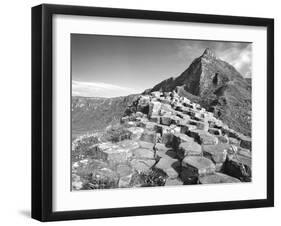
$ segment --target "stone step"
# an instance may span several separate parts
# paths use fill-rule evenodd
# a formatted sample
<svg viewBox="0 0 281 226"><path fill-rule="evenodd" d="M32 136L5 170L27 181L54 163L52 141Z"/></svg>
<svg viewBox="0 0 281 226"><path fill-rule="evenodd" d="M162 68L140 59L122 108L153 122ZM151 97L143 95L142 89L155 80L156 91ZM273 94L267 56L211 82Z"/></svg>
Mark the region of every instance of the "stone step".
<svg viewBox="0 0 281 226"><path fill-rule="evenodd" d="M238 154L246 157L251 158L251 151L248 149L243 148L239 147L238 148L238 153L237 151Z"/></svg>
<svg viewBox="0 0 281 226"><path fill-rule="evenodd" d="M181 118L175 115L163 115L165 116L161 116L160 123L161 121L161 124L169 126L172 124L180 124L181 120Z"/></svg>
<svg viewBox="0 0 281 226"><path fill-rule="evenodd" d="M156 157L160 158L168 156L168 157L177 158L177 154L176 153L171 147L167 147L163 144L162 143L158 143L155 145Z"/></svg>
<svg viewBox="0 0 281 226"><path fill-rule="evenodd" d="M159 169L163 171L168 177L173 179L178 177L181 168L181 164L179 160L174 158L168 157L170 156L164 156L166 157L162 157L155 166L156 169Z"/></svg>
<svg viewBox="0 0 281 226"><path fill-rule="evenodd" d="M214 135L221 136L222 134L220 129L213 128L209 128L208 131L210 134Z"/></svg>
<svg viewBox="0 0 281 226"><path fill-rule="evenodd" d="M227 153L227 151L230 147L230 145L228 144L219 144L215 145L202 145L202 148L204 157L211 159L214 163L224 163L226 160L228 151Z"/></svg>
<svg viewBox="0 0 281 226"><path fill-rule="evenodd" d="M130 162L131 165L133 169L139 173L146 173L150 171L151 167L153 167L153 166L156 162L155 160L151 159L132 159Z"/></svg>
<svg viewBox="0 0 281 226"><path fill-rule="evenodd" d="M151 116L156 115L158 115L160 111L161 107L161 103L157 101L151 101L149 104L149 110L148 117L151 118Z"/></svg>
<svg viewBox="0 0 281 226"><path fill-rule="evenodd" d="M138 141L138 144L140 148L148 149L153 150L153 149L155 145L154 143L143 141Z"/></svg>
<svg viewBox="0 0 281 226"><path fill-rule="evenodd" d="M239 146L240 144L240 140L237 139L232 137L229 137L229 143L234 145Z"/></svg>
<svg viewBox="0 0 281 226"><path fill-rule="evenodd" d="M138 148L136 149L135 149L131 151L132 155L133 158L140 159L155 159L155 151L153 150L148 149L144 148Z"/></svg>
<svg viewBox="0 0 281 226"><path fill-rule="evenodd" d="M197 129L197 126L196 125L192 125L187 123L183 124L179 124L180 128L181 128L180 132L184 134L188 134L189 131Z"/></svg>
<svg viewBox="0 0 281 226"><path fill-rule="evenodd" d="M201 133L199 137L200 137L199 140L200 144L205 145L213 145L218 144L218 138L215 136L208 133Z"/></svg>
<svg viewBox="0 0 281 226"><path fill-rule="evenodd" d="M237 159L228 160L225 162L223 171L224 173L236 178L244 182L250 182L252 174L251 169L249 166L250 165L248 160L246 161L242 159L245 157L239 157L238 161ZM247 162L247 164L244 163Z"/></svg>
<svg viewBox="0 0 281 226"><path fill-rule="evenodd" d="M251 138L243 135L240 135L239 138L241 141L240 146L243 148L250 149L251 151L252 145Z"/></svg>
<svg viewBox="0 0 281 226"><path fill-rule="evenodd" d="M203 157L195 156L186 156L182 161L182 170L180 176L181 180L186 184L197 184L199 176L202 176L212 174L215 172L215 166L213 162L207 158Z"/></svg>
<svg viewBox="0 0 281 226"><path fill-rule="evenodd" d="M250 169L252 165L252 160L249 152L247 153L239 148L238 147L236 154L231 154L233 153L229 154L228 152L227 159L229 160L240 163L249 167Z"/></svg>
<svg viewBox="0 0 281 226"><path fill-rule="evenodd" d="M200 145L192 140L189 140L191 141L181 143L179 146L178 151L177 149L178 156L182 159L187 156L201 156L202 154L202 149Z"/></svg>
<svg viewBox="0 0 281 226"><path fill-rule="evenodd" d="M133 141L127 143L123 142L118 144L117 142L116 144L109 142L103 143L96 145L95 149L93 149L93 154L90 156L95 159L101 159L105 161L108 161L114 164L127 161L127 159L131 157L133 155L132 154L131 150L134 149L138 147L137 143Z"/></svg>
<svg viewBox="0 0 281 226"><path fill-rule="evenodd" d="M229 142L229 138L226 136L220 135L216 135L216 136L218 139L218 143L221 144L228 144Z"/></svg>
<svg viewBox="0 0 281 226"><path fill-rule="evenodd" d="M247 181L245 182L251 181L251 177L252 171L251 173L252 163L251 154L249 150L247 151L239 147L237 148L236 149L236 153L228 153L227 159L224 165L224 173L237 178L241 180L242 181Z"/></svg>
<svg viewBox="0 0 281 226"><path fill-rule="evenodd" d="M218 138L215 136L205 131L197 129L193 130L190 130L188 133L188 135L192 137L199 143L203 145L211 145L218 144Z"/></svg>
<svg viewBox="0 0 281 226"><path fill-rule="evenodd" d="M194 125L195 125L198 130L208 131L209 127L209 126L208 122L194 120L190 119L192 120L189 120L189 124Z"/></svg>

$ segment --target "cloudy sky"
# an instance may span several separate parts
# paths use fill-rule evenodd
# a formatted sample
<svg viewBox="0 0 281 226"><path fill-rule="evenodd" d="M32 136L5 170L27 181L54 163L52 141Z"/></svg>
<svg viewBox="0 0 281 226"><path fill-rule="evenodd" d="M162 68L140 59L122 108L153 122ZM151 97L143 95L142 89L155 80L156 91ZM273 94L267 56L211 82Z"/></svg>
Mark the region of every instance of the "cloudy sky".
<svg viewBox="0 0 281 226"><path fill-rule="evenodd" d="M145 89L150 88L161 81L170 77L177 77L186 69L195 58L200 56L206 48L209 48L215 53L217 57L230 63L245 77L251 77L251 63L252 58L251 43L218 42L212 41L180 40L176 39L141 38L116 36L90 35L71 34L72 70L72 95L76 96L101 97L109 97L122 96L130 94L143 92Z"/></svg>

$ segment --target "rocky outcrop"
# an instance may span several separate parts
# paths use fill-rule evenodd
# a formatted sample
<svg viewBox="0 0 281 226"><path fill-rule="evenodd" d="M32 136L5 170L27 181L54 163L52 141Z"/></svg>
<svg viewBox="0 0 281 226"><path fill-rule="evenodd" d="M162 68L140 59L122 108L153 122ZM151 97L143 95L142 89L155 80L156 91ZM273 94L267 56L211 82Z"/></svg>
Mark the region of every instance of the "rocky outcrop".
<svg viewBox="0 0 281 226"><path fill-rule="evenodd" d="M234 183L251 181L251 138L244 135L232 129L201 106L184 97L180 97L176 92L155 92L139 96L127 109L125 114L122 118L120 124L122 128L114 142L105 140L108 136L94 134L78 138L73 141L72 148L73 159L72 168L73 182L72 186L73 190L107 188L174 185L191 184ZM89 141L89 137L95 142L94 144Z"/></svg>
<svg viewBox="0 0 281 226"><path fill-rule="evenodd" d="M251 135L251 82L243 77L232 65L216 57L214 53L210 49L206 49L202 55L194 60L186 70L176 78L172 78L163 81L153 87L149 92L157 91L166 92L170 92L177 89L180 95L192 99L203 106L209 111L213 112L216 117L219 118L229 126L237 131L247 135Z"/></svg>

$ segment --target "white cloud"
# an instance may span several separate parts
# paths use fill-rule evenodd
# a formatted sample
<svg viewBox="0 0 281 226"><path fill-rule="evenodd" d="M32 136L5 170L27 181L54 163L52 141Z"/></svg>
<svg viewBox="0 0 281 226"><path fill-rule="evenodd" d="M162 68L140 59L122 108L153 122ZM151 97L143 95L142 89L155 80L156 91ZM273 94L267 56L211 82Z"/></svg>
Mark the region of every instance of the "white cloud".
<svg viewBox="0 0 281 226"><path fill-rule="evenodd" d="M252 56L251 45L248 45L246 48L242 49L237 48L233 47L221 52L220 54L220 58L228 62L234 66L244 77L251 77L251 72Z"/></svg>
<svg viewBox="0 0 281 226"><path fill-rule="evenodd" d="M72 95L75 96L97 97L112 97L123 96L135 93L137 93L137 91L131 88L125 87L120 86L107 83L97 82L85 82L73 80L72 83Z"/></svg>

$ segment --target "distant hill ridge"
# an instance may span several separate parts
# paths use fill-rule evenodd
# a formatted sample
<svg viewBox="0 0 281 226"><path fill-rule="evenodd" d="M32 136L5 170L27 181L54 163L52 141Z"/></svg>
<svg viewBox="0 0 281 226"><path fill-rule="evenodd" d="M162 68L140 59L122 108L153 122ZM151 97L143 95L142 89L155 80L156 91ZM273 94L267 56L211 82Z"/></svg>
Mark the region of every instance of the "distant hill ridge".
<svg viewBox="0 0 281 226"><path fill-rule="evenodd" d="M106 126L118 123L120 122L120 118L123 116L124 112L129 104L131 104L134 99L137 95L128 95L130 96L109 98L99 97L91 98L93 97L80 97L72 96L72 138L78 136L88 132L96 132L104 129Z"/></svg>

